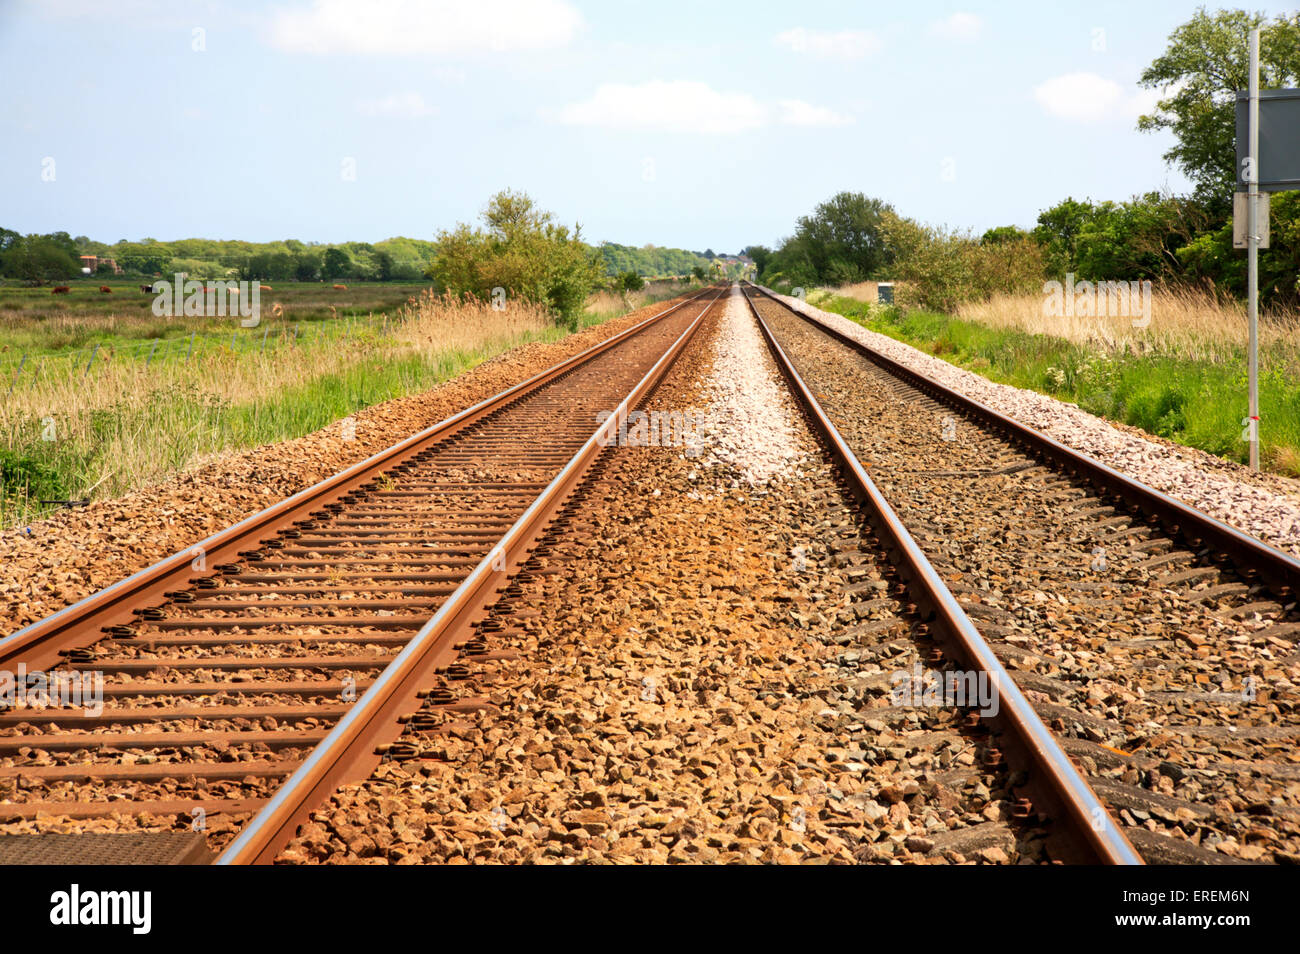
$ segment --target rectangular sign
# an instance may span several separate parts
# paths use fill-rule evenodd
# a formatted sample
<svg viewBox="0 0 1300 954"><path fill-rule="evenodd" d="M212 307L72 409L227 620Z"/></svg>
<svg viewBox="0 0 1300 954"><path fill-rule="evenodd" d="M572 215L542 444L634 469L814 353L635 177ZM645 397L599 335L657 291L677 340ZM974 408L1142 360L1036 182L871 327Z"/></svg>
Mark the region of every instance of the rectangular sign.
<svg viewBox="0 0 1300 954"><path fill-rule="evenodd" d="M1259 147L1259 189L1265 193L1300 189L1300 89L1260 90ZM1244 162L1248 148L1248 120L1249 92L1239 90L1235 96L1237 192L1247 192L1248 184L1243 177Z"/></svg>
<svg viewBox="0 0 1300 954"><path fill-rule="evenodd" d="M1234 196L1233 211L1233 248L1243 249L1248 248L1248 209L1249 195L1245 192L1235 192ZM1258 206L1258 226L1260 238L1258 248L1265 249L1270 247L1269 237L1270 211L1270 197L1268 193L1261 193L1257 196Z"/></svg>

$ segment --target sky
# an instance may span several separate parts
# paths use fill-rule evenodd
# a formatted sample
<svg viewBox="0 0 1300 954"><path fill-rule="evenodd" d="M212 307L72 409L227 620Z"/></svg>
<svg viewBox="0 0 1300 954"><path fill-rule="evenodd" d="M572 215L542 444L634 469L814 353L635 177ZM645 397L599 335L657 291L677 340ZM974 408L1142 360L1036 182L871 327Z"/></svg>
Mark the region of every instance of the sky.
<svg viewBox="0 0 1300 954"><path fill-rule="evenodd" d="M814 205L845 189L877 196L920 222L979 231L1004 223L1031 227L1039 212L1066 197L1120 200L1148 190L1185 190L1188 182L1162 159L1171 136L1137 132L1136 120L1159 96L1136 85L1141 71L1164 50L1169 33L1196 12L1197 2L827 2L720 4L567 0L292 0L264 3L170 0L0 0L0 225L26 233L61 230L103 241L197 237L252 240L375 241L397 235L428 239L459 222L476 221L489 197L505 187L525 191L564 222L581 224L585 239L735 252L749 244L776 244ZM1278 14L1286 5L1254 1L1247 8Z"/></svg>

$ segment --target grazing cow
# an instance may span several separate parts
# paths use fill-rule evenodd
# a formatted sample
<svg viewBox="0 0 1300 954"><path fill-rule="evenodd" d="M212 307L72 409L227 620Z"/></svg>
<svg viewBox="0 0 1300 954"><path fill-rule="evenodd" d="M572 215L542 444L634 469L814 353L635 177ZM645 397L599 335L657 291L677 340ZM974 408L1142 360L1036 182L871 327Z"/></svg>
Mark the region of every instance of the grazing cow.
<svg viewBox="0 0 1300 954"><path fill-rule="evenodd" d="M111 286L100 286L98 290L102 293L111 293L112 291Z"/></svg>
<svg viewBox="0 0 1300 954"><path fill-rule="evenodd" d="M268 292L272 291L272 287L265 285L260 285L259 287L261 292Z"/></svg>
<svg viewBox="0 0 1300 954"><path fill-rule="evenodd" d="M153 293L153 284L151 283L149 284L141 284L140 287L141 292L149 293Z"/></svg>
<svg viewBox="0 0 1300 954"><path fill-rule="evenodd" d="M347 286L344 284L333 284L333 290L347 290Z"/></svg>
<svg viewBox="0 0 1300 954"><path fill-rule="evenodd" d="M70 293L70 286L57 286L52 289L52 294Z"/></svg>

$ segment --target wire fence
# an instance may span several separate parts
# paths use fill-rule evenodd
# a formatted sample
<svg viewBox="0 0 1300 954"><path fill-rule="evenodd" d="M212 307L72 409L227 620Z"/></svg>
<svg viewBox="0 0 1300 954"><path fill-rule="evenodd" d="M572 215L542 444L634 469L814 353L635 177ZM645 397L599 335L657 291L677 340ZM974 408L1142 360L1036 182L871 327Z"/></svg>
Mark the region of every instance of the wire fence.
<svg viewBox="0 0 1300 954"><path fill-rule="evenodd" d="M134 343L96 344L90 347L55 353L37 354L22 352L0 359L0 380L7 396L13 394L16 388L33 385L44 376L59 376L62 380L75 373L84 376L126 363L134 363L148 369L197 363L214 354L232 354L240 356L273 355L286 349L342 342L363 335L384 336L410 320L409 312L404 309L395 316L384 315L308 324L265 323L253 328L236 327L230 334L194 332L185 337L147 339Z"/></svg>

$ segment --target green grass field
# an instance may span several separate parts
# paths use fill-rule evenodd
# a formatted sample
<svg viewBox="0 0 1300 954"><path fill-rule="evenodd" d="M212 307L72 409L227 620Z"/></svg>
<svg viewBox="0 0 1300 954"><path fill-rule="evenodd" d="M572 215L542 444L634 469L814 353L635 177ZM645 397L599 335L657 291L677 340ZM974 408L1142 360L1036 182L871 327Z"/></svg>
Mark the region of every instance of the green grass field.
<svg viewBox="0 0 1300 954"><path fill-rule="evenodd" d="M569 333L542 307L515 301L499 312L488 303L461 303L424 294L409 307L406 300L426 286L371 286L330 295L313 286L263 294L264 315L271 300L295 301L298 308L253 329L239 329L237 318L189 319L159 324L137 286L147 316L121 316L120 305L92 298L91 291L55 296L62 311L41 317L46 304L28 289L0 291L28 307L9 310L10 324L0 319L0 374L0 528L21 527L58 507L48 501L112 498L163 478L214 452L247 448L305 435L366 407L433 387L518 344L559 340ZM578 326L593 326L636 307L682 293L677 283L663 283L626 297L604 293L593 297ZM70 312L81 336L68 340L57 326ZM149 360L154 338L166 337ZM22 366L21 341L30 349ZM331 313L321 301L338 302ZM198 340L190 351L189 334Z"/></svg>
<svg viewBox="0 0 1300 954"><path fill-rule="evenodd" d="M7 358L14 353L49 354L94 347L127 347L157 338L167 339L201 335L229 334L239 323L228 316L207 318L178 316L157 318L151 309L156 295L139 290L143 281L85 279L69 282L70 293L54 295L50 286L34 288L17 285L0 285L0 347ZM334 290L331 283L309 282L278 282L259 295L263 323L277 330L299 324L315 325L391 314L431 285L427 283L349 283L346 290ZM106 295L98 289L105 284L113 290ZM273 314L278 304L282 313Z"/></svg>
<svg viewBox="0 0 1300 954"><path fill-rule="evenodd" d="M1049 335L993 327L943 314L878 306L847 297L818 295L816 305L997 382L1037 391L1077 404L1086 411L1234 461L1247 462L1248 445L1241 439L1247 408L1247 376L1245 348L1208 359L1194 359L1182 355L1109 350ZM1280 346L1260 349L1261 460L1267 468L1287 476L1300 477L1300 374L1288 349Z"/></svg>

